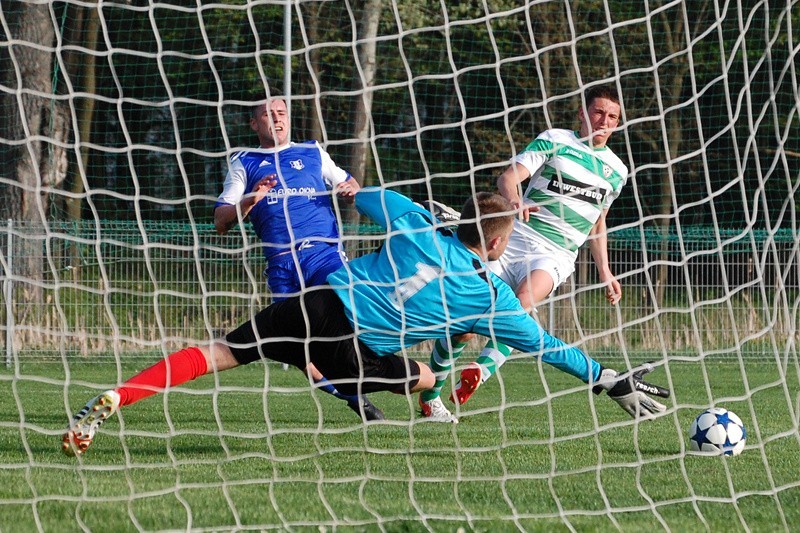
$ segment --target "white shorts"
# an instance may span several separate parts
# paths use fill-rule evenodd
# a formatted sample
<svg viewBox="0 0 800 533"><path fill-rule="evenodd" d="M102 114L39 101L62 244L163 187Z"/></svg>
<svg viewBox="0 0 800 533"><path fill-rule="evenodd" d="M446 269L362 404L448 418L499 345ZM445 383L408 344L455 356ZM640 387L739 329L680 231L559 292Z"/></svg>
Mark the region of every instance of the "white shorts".
<svg viewBox="0 0 800 533"><path fill-rule="evenodd" d="M575 265L575 258L568 253L546 245L530 238L518 229L521 221L515 221L515 227L510 236L508 245L503 255L496 261L488 262L488 267L515 291L531 272L538 270L542 270L548 273L553 280L553 292L566 281L574 271Z"/></svg>

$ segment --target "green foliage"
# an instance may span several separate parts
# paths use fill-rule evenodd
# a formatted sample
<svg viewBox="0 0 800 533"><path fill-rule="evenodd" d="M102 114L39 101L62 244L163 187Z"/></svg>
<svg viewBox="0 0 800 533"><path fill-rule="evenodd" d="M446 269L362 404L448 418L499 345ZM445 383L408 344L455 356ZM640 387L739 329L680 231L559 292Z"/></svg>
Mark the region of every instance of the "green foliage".
<svg viewBox="0 0 800 533"><path fill-rule="evenodd" d="M742 213L760 228L782 223L794 191L780 171L789 164L778 155L777 144L799 153L793 82L790 73L793 28L798 16L782 5L719 6L708 0L647 4L619 1L537 2L527 7L507 0L458 2L443 5L401 0L381 5L372 111L374 170L363 178L369 184L392 184L411 194L459 203L475 188L493 188L496 175L538 132L551 127L574 128L582 90L598 82L618 84L623 96L624 129L610 143L634 172L632 182L611 212L612 226L677 213L680 224L712 223L724 226L740 222ZM302 3L290 11L291 51L284 50L284 5L231 1L201 5L181 0L154 5L138 0L129 3L103 5L104 36L98 68L96 108L87 176L91 201L84 204L89 217L93 207L104 216L209 220L209 202L187 199L219 193L229 153L255 143L244 112L250 103L282 88L286 78L291 80L294 139L320 135L336 160L346 166L353 125L352 111L360 93L357 39L365 3ZM765 209L744 194L757 173L763 184ZM291 77L283 70L287 52L291 52Z"/></svg>
<svg viewBox="0 0 800 533"><path fill-rule="evenodd" d="M0 528L18 531L90 529L309 529L341 527L357 530L419 530L420 519L434 531L452 531L460 527L485 531L643 530L773 531L790 529L800 518L800 461L795 400L788 392L798 390L797 375L785 375L774 361L741 361L737 365L707 357L685 362L669 361L652 379L673 387L672 412L654 422L636 424L603 395L596 397L570 377L548 367L537 368L528 361L511 362L468 403L457 426L417 423L415 400L388 394L372 395L391 421L363 426L341 402L309 388L299 372L258 364L198 379L163 396L156 396L126 408L103 426L87 456L73 460L60 454L59 437L70 415L92 395L149 364L154 358L121 359L119 365L66 359L54 364L22 362L14 372L0 372L0 395L16 400L0 403L0 519ZM710 405L723 405L741 416L749 432L747 449L741 456L729 459L687 454L689 425L696 414ZM611 366L624 367L622 361L604 360Z"/></svg>

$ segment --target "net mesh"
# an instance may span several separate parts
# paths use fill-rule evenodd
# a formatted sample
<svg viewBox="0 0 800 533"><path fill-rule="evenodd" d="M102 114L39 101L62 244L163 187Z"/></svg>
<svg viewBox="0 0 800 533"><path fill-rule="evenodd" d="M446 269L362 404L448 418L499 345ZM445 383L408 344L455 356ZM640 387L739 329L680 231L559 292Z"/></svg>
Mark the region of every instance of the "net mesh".
<svg viewBox="0 0 800 533"><path fill-rule="evenodd" d="M572 530L608 528L788 530L800 519L799 419L800 230L798 226L800 131L796 64L799 2L472 1L428 3L402 0L90 2L16 0L0 6L0 195L1 338L6 364L0 375L0 493L0 529L180 529L469 529ZM458 427L419 423L415 398L375 397L390 421L367 426L299 374L267 363L207 377L133 406L101 428L93 452L73 461L58 455L57 438L83 402L179 347L213 340L271 301L263 274L262 244L247 224L218 236L211 221L231 155L258 144L247 118L254 102L282 93L289 100L293 140L315 139L364 185L386 186L413 197L459 206L475 191L496 189L496 177L539 132L551 128L577 129L582 91L597 84L614 84L621 96L622 124L608 144L630 169L629 183L608 214L610 261L625 293L619 306L607 306L588 250L581 250L574 275L537 311L543 327L619 369L654 360L662 371L654 379L673 389L669 413L654 423L638 424L570 378L518 354L462 408ZM697 413L717 404L738 412L748 431L747 449L735 462L689 454L686 432ZM381 243L380 230L345 207L339 217L350 258L370 252ZM472 341L460 363L470 362L483 341ZM407 354L426 362L430 345Z"/></svg>

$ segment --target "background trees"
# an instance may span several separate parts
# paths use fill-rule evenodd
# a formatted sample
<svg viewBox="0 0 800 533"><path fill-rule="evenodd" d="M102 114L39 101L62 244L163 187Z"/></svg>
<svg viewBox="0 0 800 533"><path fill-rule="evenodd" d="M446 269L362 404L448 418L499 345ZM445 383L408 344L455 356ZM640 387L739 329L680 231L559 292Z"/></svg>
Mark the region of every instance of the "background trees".
<svg viewBox="0 0 800 533"><path fill-rule="evenodd" d="M589 84L610 81L622 89L625 127L611 143L632 170L631 186L613 213L612 224L623 225L643 220L667 232L674 224L776 225L769 213L796 212L792 153L798 153L797 88L792 71L799 14L785 5L736 6L703 0L640 3L623 1L535 2L524 5L508 0L486 3L473 0L442 6L409 1L361 0L354 2L303 2L292 6L292 107L295 139L316 138L366 183L391 183L416 196L430 195L458 205L473 188L492 188L494 178L512 154L522 150L537 132L549 127L574 127L581 91ZM24 220L52 218L163 218L203 221L210 218L210 200L218 193L229 153L254 142L244 114L250 102L282 87L284 76L283 5L271 4L199 4L185 0L156 4L135 0L96 6L56 2L48 6L14 1L3 4L2 81L2 136L4 217ZM760 173L764 183L753 192L751 174Z"/></svg>

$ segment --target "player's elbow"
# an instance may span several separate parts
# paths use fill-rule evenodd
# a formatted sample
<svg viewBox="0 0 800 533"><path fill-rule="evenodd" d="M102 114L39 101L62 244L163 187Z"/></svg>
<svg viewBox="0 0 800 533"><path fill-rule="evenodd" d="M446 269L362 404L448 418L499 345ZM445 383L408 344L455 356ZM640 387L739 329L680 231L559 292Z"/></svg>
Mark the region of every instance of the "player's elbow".
<svg viewBox="0 0 800 533"><path fill-rule="evenodd" d="M229 230L231 226L230 222L220 217L215 216L214 223L215 229L217 234L220 235L226 234Z"/></svg>

